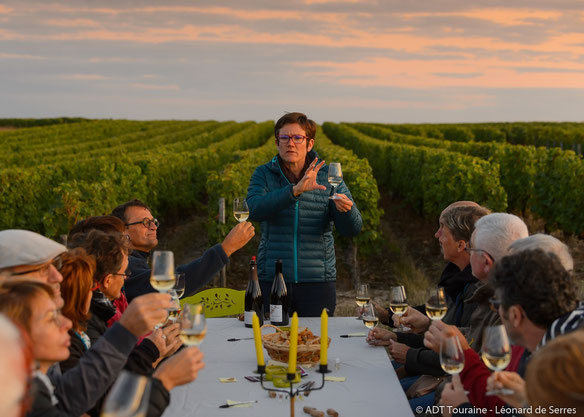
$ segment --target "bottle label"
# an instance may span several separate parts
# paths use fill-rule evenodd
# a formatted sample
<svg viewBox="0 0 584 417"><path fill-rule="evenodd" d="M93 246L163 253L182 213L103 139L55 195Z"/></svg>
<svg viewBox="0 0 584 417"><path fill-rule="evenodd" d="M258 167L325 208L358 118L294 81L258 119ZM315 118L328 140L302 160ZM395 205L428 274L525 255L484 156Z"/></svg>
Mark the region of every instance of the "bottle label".
<svg viewBox="0 0 584 417"><path fill-rule="evenodd" d="M282 305L274 305L270 304L270 321L273 322L282 322Z"/></svg>
<svg viewBox="0 0 584 417"><path fill-rule="evenodd" d="M252 311L245 311L244 314L244 323L248 325L252 325L252 318L254 313L253 309Z"/></svg>

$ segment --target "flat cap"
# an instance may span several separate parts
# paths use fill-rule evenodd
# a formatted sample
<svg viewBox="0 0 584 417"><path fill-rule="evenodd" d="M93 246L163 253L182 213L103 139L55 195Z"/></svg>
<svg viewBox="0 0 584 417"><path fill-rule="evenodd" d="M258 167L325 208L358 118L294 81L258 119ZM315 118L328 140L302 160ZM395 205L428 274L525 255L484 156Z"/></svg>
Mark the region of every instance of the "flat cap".
<svg viewBox="0 0 584 417"><path fill-rule="evenodd" d="M39 265L49 261L67 250L65 246L32 231L11 229L0 231L0 270L6 268L22 265Z"/></svg>

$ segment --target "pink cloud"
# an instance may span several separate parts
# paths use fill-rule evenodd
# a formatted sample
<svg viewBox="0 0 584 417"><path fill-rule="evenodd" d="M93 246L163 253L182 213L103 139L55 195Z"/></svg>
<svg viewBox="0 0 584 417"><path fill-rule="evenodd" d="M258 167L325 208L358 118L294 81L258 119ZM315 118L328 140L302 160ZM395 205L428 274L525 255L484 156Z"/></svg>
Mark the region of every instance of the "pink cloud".
<svg viewBox="0 0 584 417"><path fill-rule="evenodd" d="M175 84L170 84L164 85L156 84L134 83L133 83L129 86L135 89L143 90L158 91L175 91L179 90L179 86Z"/></svg>

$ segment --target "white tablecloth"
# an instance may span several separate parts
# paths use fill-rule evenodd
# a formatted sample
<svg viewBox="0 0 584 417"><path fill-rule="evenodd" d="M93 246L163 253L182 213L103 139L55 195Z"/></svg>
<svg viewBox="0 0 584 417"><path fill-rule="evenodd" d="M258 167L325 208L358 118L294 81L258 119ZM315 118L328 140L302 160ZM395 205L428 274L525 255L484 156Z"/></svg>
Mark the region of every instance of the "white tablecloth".
<svg viewBox="0 0 584 417"><path fill-rule="evenodd" d="M270 416L289 416L289 400L269 399L267 391L262 390L260 384L247 381L244 376L253 375L257 365L253 339L227 343L227 338L252 337L252 330L244 327L244 323L232 318L208 319L208 330L206 338L200 347L204 354L206 366L193 383L173 389L171 393L171 402L163 417L191 416L196 417L235 416L247 417ZM343 334L368 331L363 323L354 318L332 317L329 321L329 335L332 339L328 354L329 369L333 371L326 375L347 377L345 382L326 382L322 390L312 392L309 397L302 400L296 399L296 416L303 416L302 408L307 405L323 410L334 408L342 417L369 416L413 416L412 412L384 348L367 346L364 337L339 338ZM309 327L316 335L320 334L320 318L300 318L299 327ZM237 401L258 400L251 408L219 408L228 399ZM315 387L320 385L322 375L311 368L303 381L316 380ZM220 383L219 377L236 377L237 383ZM341 359L340 370L335 370L334 363L336 357ZM264 349L266 363L270 359Z"/></svg>

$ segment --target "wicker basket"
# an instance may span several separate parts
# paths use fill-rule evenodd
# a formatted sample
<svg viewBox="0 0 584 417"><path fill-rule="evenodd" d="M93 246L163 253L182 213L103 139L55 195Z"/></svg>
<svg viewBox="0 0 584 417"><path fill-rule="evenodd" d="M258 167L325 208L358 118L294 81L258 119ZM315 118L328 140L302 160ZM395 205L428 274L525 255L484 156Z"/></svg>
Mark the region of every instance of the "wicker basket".
<svg viewBox="0 0 584 417"><path fill-rule="evenodd" d="M270 324L265 324L261 328L274 328L277 332L268 334L262 335L263 346L267 350L270 357L274 360L287 363L289 359L289 331L284 331L277 327ZM297 349L297 363L305 365L313 365L319 362L320 358L320 338L317 337L307 343L301 343L300 337ZM329 336L328 341L329 347L331 342L331 338ZM299 329L299 334L303 332ZM310 331L306 327L305 330Z"/></svg>

